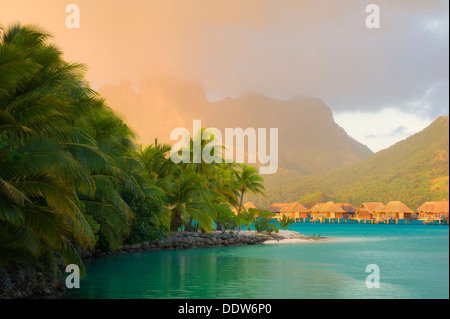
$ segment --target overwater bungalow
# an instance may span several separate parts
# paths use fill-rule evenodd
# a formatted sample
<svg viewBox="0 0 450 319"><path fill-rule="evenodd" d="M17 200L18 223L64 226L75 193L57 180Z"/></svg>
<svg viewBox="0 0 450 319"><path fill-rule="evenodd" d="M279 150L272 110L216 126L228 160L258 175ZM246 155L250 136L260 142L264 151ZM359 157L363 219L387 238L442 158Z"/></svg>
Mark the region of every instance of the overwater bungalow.
<svg viewBox="0 0 450 319"><path fill-rule="evenodd" d="M354 218L356 214L357 208L352 205L349 203L336 203L337 207L338 206L345 211L344 217L342 218Z"/></svg>
<svg viewBox="0 0 450 319"><path fill-rule="evenodd" d="M385 220L390 219L399 220L410 219L413 217L414 211L401 202L399 201L392 201L383 206L378 207L374 211L374 215L375 219L380 220Z"/></svg>
<svg viewBox="0 0 450 319"><path fill-rule="evenodd" d="M420 220L425 220L434 219L434 211L433 204L436 202L426 202L416 209L417 218Z"/></svg>
<svg viewBox="0 0 450 319"><path fill-rule="evenodd" d="M275 218L283 218L283 216L296 219L301 218L307 218L309 217L308 210L301 204L297 202L293 203L273 203L273 204L269 206L268 211L273 212L271 213L276 213Z"/></svg>
<svg viewBox="0 0 450 319"><path fill-rule="evenodd" d="M416 213L418 214L418 218L422 220L439 219L449 219L449 201L439 201L435 202L426 202L416 209Z"/></svg>
<svg viewBox="0 0 450 319"><path fill-rule="evenodd" d="M366 202L368 203L363 203L360 207L356 212L356 218L361 219L374 219L376 209L384 207L383 203L377 202Z"/></svg>
<svg viewBox="0 0 450 319"><path fill-rule="evenodd" d="M321 211L320 207L325 204L323 203L318 203L311 207L309 211L310 212L310 216L312 219L325 218L326 216L326 214L322 212Z"/></svg>
<svg viewBox="0 0 450 319"><path fill-rule="evenodd" d="M336 219L343 218L347 218L347 215L345 211L339 206L333 202L329 202L325 203L319 203L313 206L310 210L311 214L311 218L315 219L318 218L333 218L331 219L338 218Z"/></svg>

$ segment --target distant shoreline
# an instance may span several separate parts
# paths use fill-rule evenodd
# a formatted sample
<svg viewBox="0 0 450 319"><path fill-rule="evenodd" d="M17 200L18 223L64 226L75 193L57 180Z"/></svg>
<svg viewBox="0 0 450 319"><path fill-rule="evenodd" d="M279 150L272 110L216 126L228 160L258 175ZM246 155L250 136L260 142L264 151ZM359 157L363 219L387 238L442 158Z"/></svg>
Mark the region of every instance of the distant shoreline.
<svg viewBox="0 0 450 319"><path fill-rule="evenodd" d="M240 230L239 233L236 231L227 232L217 231L213 231L209 233L195 232L183 232L183 231L165 234L167 236L159 240L142 242L137 244L125 245L119 250L112 252L83 252L83 259L88 259L132 252L139 252L165 250L173 250L188 249L239 246L262 244L288 243L314 241L326 239L326 237L304 235L296 231L286 230L281 230L277 233L273 232L269 234L264 232L259 233L253 230Z"/></svg>
<svg viewBox="0 0 450 319"><path fill-rule="evenodd" d="M288 230L281 230L277 233L274 232L270 234L264 233L258 233L255 231L241 230L239 234L246 236L250 235L265 236L266 240L262 242L265 244L288 243L297 243L315 241L320 240L327 239L327 237L316 236L312 236L304 235L296 231Z"/></svg>

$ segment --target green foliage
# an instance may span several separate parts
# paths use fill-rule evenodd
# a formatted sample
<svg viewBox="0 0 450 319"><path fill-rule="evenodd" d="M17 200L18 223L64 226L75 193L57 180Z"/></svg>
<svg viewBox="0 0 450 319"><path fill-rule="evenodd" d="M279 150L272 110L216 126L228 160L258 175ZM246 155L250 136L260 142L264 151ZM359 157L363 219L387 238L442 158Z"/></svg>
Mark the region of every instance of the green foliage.
<svg viewBox="0 0 450 319"><path fill-rule="evenodd" d="M166 230L195 230L210 231L215 221L223 221L224 227L231 229L243 225L248 228L252 217L245 212L240 216L230 215L230 207L242 207L243 192L261 193L264 189L263 180L253 167L228 163L186 163L174 164L169 157L170 145L155 143L146 147L136 147L134 143L135 134L104 102L84 79L85 67L79 64L71 64L63 60L61 50L48 43L49 35L37 27L16 25L0 34L0 252L0 262L18 261L23 259L55 263L51 256L61 256L65 262L78 264L83 275L85 270L77 249L115 251L125 243L129 244L161 238ZM200 140L202 150L218 157L222 156L220 147L217 152L209 147L210 140ZM193 155L193 140L191 140L191 151Z"/></svg>
<svg viewBox="0 0 450 319"><path fill-rule="evenodd" d="M294 221L294 219L292 218L286 217L284 214L283 217L280 219L278 221L281 229L286 230Z"/></svg>
<svg viewBox="0 0 450 319"><path fill-rule="evenodd" d="M240 193L240 198L237 215L239 216L241 212L243 205L243 200L245 193L260 194L264 194L265 188L263 184L264 180L260 175L259 176L255 167L244 164L240 164L239 167L240 169L235 171L235 176L236 184L238 185ZM238 229L240 230L240 225Z"/></svg>
<svg viewBox="0 0 450 319"><path fill-rule="evenodd" d="M134 218L132 222L130 233L125 240L125 244L133 244L147 241L160 239L162 237L165 227L158 222L155 223L155 216L161 212L163 203L161 198L126 192L123 197L130 207L134 214Z"/></svg>
<svg viewBox="0 0 450 319"><path fill-rule="evenodd" d="M172 219L171 226L171 230L174 231L178 230L182 225L188 223L191 218L199 223L199 227L206 231L212 230L214 220L216 217L216 212L210 202L211 198L211 194L208 189L205 188L206 180L204 177L185 168L185 169L178 172L177 176L172 182L171 187L168 193L168 201L171 207Z"/></svg>
<svg viewBox="0 0 450 319"><path fill-rule="evenodd" d="M227 230L234 230L238 227L238 233L241 228L246 228L250 231L251 226L255 219L255 211L252 207L249 210L243 209L239 215L237 215L230 209L228 205L222 204L217 207L217 216L216 221L220 226L223 233Z"/></svg>
<svg viewBox="0 0 450 319"><path fill-rule="evenodd" d="M262 210L258 210L257 214L259 215L256 219L255 217L254 226L255 228L258 233L261 232L266 232L270 234L270 233L274 232L278 233L279 232L279 228L274 224L270 221L275 214L268 211Z"/></svg>
<svg viewBox="0 0 450 319"><path fill-rule="evenodd" d="M97 223L91 215L84 214L84 218L85 218L92 232L95 236L96 237L96 241L98 241L98 234L100 230L101 226L99 223Z"/></svg>
<svg viewBox="0 0 450 319"><path fill-rule="evenodd" d="M8 143L8 139L6 131L2 132L0 132L0 161L6 160L13 161L24 161L27 155L27 153L20 153L17 151L17 147L10 146Z"/></svg>
<svg viewBox="0 0 450 319"><path fill-rule="evenodd" d="M238 217L240 227L247 228L247 230L250 230L251 226L255 219L255 209L253 208L249 208L251 209L243 209L243 210Z"/></svg>
<svg viewBox="0 0 450 319"><path fill-rule="evenodd" d="M227 230L233 230L238 226L239 222L239 217L235 215L227 205L221 204L218 208L218 212L216 220L216 222L220 224L221 229L223 233Z"/></svg>
<svg viewBox="0 0 450 319"><path fill-rule="evenodd" d="M83 65L66 63L62 58L62 52L47 42L50 35L36 27L16 25L3 32L0 37L0 139L0 226L1 230L0 247L8 247L9 243L14 243L16 251L20 248L37 259L48 251L56 252L68 263L78 263L83 276L84 267L75 247L80 246L85 249L93 249L98 235L113 249L119 247L129 230L132 217L131 210L120 195L120 190L127 188L139 191L140 187L135 178L139 173L136 168L126 164L122 159L133 151L133 133L103 102L89 87L83 77L85 69Z"/></svg>
<svg viewBox="0 0 450 319"><path fill-rule="evenodd" d="M299 201L304 205L308 202L312 205L322 192L327 197L336 202L348 202L356 206L364 202L377 201L385 203L394 200L400 200L413 210L427 201L437 201L448 198L449 155L449 123L448 116L439 118L422 131L353 165L318 175L302 176L298 175L295 183L279 183L276 176L266 179L266 198L250 196L246 199L263 208L273 202L277 202L281 199L285 202Z"/></svg>

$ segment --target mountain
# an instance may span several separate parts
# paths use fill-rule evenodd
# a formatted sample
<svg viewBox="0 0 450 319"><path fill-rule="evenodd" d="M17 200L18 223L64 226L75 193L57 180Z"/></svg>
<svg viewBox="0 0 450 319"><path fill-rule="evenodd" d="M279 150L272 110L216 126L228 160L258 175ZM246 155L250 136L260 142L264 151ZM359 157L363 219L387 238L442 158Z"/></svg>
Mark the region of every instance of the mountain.
<svg viewBox="0 0 450 319"><path fill-rule="evenodd" d="M272 202L291 202L306 198L320 192L338 202L349 202L357 206L363 202L376 201L386 203L392 200L400 200L414 210L426 201L437 201L449 198L449 116L441 116L426 128L412 136L366 158L353 165L314 176L301 178L296 184L272 186L268 184L267 198L259 197L255 198L251 197L247 198L259 207L266 207Z"/></svg>
<svg viewBox="0 0 450 319"><path fill-rule="evenodd" d="M130 82L123 81L116 85L106 85L100 88L99 92L111 107L119 113L139 135L139 142L146 145L154 142L156 136L160 142L169 142L170 131L177 127L187 128L192 135L192 120L201 120L204 127L216 127L224 133L224 128L278 128L279 173L273 175L264 175L269 179L281 181L280 176L290 176L295 179L308 174L316 174L353 164L373 154L369 148L348 136L344 129L335 123L330 108L318 99L300 96L287 100L277 100L260 94L246 93L237 98L227 98L218 102L208 102L205 91L201 86L156 75L150 75L141 79L140 91L135 92Z"/></svg>

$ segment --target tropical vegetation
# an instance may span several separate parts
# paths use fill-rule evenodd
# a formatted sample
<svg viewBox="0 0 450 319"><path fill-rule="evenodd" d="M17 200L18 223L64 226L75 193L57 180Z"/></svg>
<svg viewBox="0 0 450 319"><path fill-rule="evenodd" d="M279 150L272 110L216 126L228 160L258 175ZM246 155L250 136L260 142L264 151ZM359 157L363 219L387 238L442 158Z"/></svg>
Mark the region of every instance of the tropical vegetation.
<svg viewBox="0 0 450 319"><path fill-rule="evenodd" d="M34 261L44 260L52 268L60 258L66 263L76 263L84 271L81 255L85 251L111 251L119 249L125 244L131 244L159 238L169 231L193 230L210 231L221 224L229 228L229 222L234 220L230 213L233 208L246 217L235 223L248 227L252 220L241 207L245 192L262 193L264 189L261 178L253 167L231 163L174 163L169 156L171 147L157 142L147 146L136 145L134 131L107 106L105 102L89 85L84 76L87 69L84 65L65 61L60 50L49 41L52 36L38 27L16 25L1 31L0 40L0 264L19 260L19 255ZM221 158L220 149L208 147L210 139L200 141L202 151ZM191 139L191 155L195 138L202 136L204 129Z"/></svg>
<svg viewBox="0 0 450 319"><path fill-rule="evenodd" d="M286 202L293 202L298 201L308 208L319 202L333 201L338 202L347 202L357 206L364 202L378 201L385 203L392 201L401 201L409 207L414 210L427 201L439 201L449 197L449 119L448 115L439 117L425 129L386 149L378 152L352 165L317 175L301 175L293 170L289 170L290 180L284 175L278 176L270 176L265 179L266 197L252 195L245 198L260 207L267 207L281 198ZM286 182L280 184L279 179Z"/></svg>

